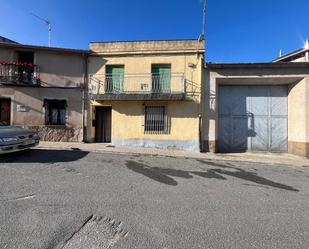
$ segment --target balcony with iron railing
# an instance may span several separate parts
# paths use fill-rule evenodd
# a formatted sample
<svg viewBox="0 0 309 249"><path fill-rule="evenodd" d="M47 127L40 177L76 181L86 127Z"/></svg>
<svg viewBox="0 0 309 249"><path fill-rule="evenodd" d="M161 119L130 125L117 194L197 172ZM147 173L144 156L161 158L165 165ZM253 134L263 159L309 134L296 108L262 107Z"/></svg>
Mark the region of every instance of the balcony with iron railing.
<svg viewBox="0 0 309 249"><path fill-rule="evenodd" d="M185 99L186 93L186 80L183 73L174 73L172 74L163 75L147 74L127 74L123 75L119 74L107 75L97 74L93 75L89 75L89 92L93 100L143 100L152 100L156 99L161 100L181 100Z"/></svg>
<svg viewBox="0 0 309 249"><path fill-rule="evenodd" d="M40 83L39 76L39 67L30 63L12 62L8 62L0 61L0 84L23 84L36 85Z"/></svg>

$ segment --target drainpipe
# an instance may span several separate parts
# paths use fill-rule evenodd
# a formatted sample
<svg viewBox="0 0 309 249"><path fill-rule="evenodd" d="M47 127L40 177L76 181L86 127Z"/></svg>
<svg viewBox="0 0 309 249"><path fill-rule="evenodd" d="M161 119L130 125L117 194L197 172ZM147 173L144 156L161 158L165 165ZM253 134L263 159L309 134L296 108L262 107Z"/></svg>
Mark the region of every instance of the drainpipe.
<svg viewBox="0 0 309 249"><path fill-rule="evenodd" d="M88 76L87 78L88 72L88 66L87 68L88 62L88 56L87 54L83 54L84 60L84 68L83 72L84 84L82 88L82 96L83 94L82 101L82 122L83 134L83 138L82 142L87 142L87 121L85 120L87 116L86 114L87 110L87 106L88 100L87 96L88 82Z"/></svg>

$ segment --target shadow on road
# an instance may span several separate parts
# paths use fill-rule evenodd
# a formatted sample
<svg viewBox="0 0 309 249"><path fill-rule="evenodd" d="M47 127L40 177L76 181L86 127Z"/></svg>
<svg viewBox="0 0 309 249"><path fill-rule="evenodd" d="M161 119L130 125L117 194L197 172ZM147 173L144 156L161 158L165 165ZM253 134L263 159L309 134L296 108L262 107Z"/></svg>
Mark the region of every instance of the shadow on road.
<svg viewBox="0 0 309 249"><path fill-rule="evenodd" d="M9 154L0 155L0 163L46 163L50 164L51 163L66 162L70 162L78 160L88 155L89 152L84 151L72 150L49 150L51 149L46 150L32 149L30 150L22 151Z"/></svg>
<svg viewBox="0 0 309 249"><path fill-rule="evenodd" d="M222 167L220 168L212 168L205 171L186 171L182 170L165 168L155 167L151 167L145 164L137 162L129 159L126 163L127 168L133 171L144 175L156 181L169 185L175 186L179 183L172 177L178 177L188 179L193 178L193 174L205 178L212 178L220 180L227 180L225 176L230 176L241 179L247 181L253 182L257 184L264 185L285 190L298 192L299 190L287 185L275 182L267 179L263 177L259 176L254 172L246 171L240 168L217 164L210 162L203 161L201 162L213 167ZM227 169L221 169L225 167Z"/></svg>

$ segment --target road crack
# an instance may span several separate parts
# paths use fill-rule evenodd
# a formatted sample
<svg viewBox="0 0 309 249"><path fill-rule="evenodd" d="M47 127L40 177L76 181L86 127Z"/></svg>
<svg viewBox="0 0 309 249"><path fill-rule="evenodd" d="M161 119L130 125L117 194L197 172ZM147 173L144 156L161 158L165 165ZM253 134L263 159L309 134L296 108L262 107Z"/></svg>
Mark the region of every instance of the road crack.
<svg viewBox="0 0 309 249"><path fill-rule="evenodd" d="M71 236L66 240L64 244L61 248L64 249L80 249L84 248L101 249L109 249L122 238L126 238L129 233L122 228L122 222L115 222L115 220L108 217L99 216L90 215L92 216L87 217L83 223L80 228L73 232Z"/></svg>
<svg viewBox="0 0 309 249"><path fill-rule="evenodd" d="M34 198L36 196L35 194L31 194L29 195L24 195L11 198L6 196L2 197L3 199L0 200L4 201L14 201L25 200Z"/></svg>

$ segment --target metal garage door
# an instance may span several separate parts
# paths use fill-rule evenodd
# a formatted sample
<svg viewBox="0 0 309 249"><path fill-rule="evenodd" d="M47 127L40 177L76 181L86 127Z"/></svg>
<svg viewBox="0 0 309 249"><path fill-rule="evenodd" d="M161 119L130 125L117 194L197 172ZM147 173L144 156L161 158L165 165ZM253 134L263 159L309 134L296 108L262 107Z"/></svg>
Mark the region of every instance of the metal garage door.
<svg viewBox="0 0 309 249"><path fill-rule="evenodd" d="M238 152L250 150L255 151L267 151L282 152L287 150L287 86L282 85L272 86L219 86L219 116L218 139L218 151L225 152Z"/></svg>

